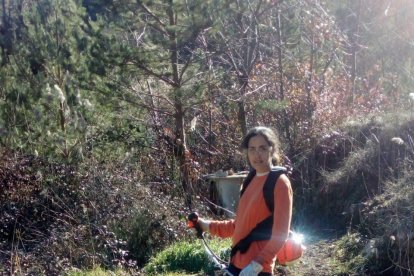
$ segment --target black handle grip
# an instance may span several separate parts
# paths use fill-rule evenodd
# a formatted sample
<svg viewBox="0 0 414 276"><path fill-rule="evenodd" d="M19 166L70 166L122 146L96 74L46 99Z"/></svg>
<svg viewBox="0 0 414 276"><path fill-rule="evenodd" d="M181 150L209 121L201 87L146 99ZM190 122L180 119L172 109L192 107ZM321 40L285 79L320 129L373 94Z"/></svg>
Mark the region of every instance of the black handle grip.
<svg viewBox="0 0 414 276"><path fill-rule="evenodd" d="M188 214L188 227L191 228L195 228L197 232L197 238L201 239L202 238L202 234L203 232L198 222L198 217L199 217L197 213L195 212Z"/></svg>

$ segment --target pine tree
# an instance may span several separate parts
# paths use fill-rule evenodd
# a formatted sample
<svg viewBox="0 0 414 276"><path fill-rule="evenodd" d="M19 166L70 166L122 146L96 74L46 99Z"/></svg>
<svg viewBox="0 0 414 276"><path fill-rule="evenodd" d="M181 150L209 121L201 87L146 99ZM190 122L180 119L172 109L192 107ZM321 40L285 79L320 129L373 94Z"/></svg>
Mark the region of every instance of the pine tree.
<svg viewBox="0 0 414 276"><path fill-rule="evenodd" d="M206 86L204 69L205 57L201 48L200 36L214 26L214 19L210 15L215 13L221 6L220 1L215 0L203 1L193 1L171 0L169 1L125 1L120 5L110 1L100 2L112 8L112 14L98 13L97 18L101 16L110 22L103 36L120 44L122 49L123 71L130 76L128 80L122 81L123 90L122 95L139 106L145 108L152 117L152 122L159 136L163 136L170 142L181 172L182 187L191 193L191 172L186 132L189 113L196 106L203 103ZM173 135L164 136L165 129L161 125L174 126L172 130ZM159 114L170 114L161 123ZM95 10L96 5L89 1L89 10Z"/></svg>
<svg viewBox="0 0 414 276"><path fill-rule="evenodd" d="M33 152L49 153L69 159L82 149L83 134L86 130L85 122L88 116L88 108L85 104L85 99L80 98L87 96L90 79L87 66L88 50L91 39L85 31L89 28L86 23L86 14L79 1L74 0L66 1L42 0L33 2L24 9L18 15L27 31L24 36L16 37L13 46L13 51L9 58L9 63L3 69L0 75L6 80L3 90L6 99L2 106L2 117L5 128L9 130L8 141L18 147Z"/></svg>

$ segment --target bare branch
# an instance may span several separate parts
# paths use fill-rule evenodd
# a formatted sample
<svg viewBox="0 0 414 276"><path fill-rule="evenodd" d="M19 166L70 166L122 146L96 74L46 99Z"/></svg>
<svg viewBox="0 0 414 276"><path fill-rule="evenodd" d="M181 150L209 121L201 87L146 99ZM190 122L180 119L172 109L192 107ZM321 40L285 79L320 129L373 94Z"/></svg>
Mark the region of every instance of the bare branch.
<svg viewBox="0 0 414 276"><path fill-rule="evenodd" d="M150 75L155 77L174 87L178 87L178 83L177 83L166 76L162 74L157 73L145 66L139 63L134 63L137 67L141 69Z"/></svg>
<svg viewBox="0 0 414 276"><path fill-rule="evenodd" d="M137 1L138 5L140 5L146 13L152 17L157 22L161 25L162 28L159 27L155 25L153 25L151 26L166 34L168 34L168 33L165 29L166 26L165 25L160 19L160 18L156 16L153 12L140 1Z"/></svg>

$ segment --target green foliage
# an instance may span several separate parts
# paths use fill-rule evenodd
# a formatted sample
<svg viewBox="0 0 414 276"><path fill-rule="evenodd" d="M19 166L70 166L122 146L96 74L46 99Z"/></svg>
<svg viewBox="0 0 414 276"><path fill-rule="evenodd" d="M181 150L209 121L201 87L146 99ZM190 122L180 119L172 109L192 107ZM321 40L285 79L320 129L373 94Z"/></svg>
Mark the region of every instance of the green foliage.
<svg viewBox="0 0 414 276"><path fill-rule="evenodd" d="M145 272L151 275L155 275L174 272L196 273L202 271L206 274L211 275L213 267L204 250L201 241L196 242L184 241L183 241L172 244L171 246L160 252L150 259L149 263L145 267ZM209 245L215 253L216 251L222 260L227 260L229 256L229 251L227 250L230 246L229 240L214 239L214 240L209 241Z"/></svg>
<svg viewBox="0 0 414 276"><path fill-rule="evenodd" d="M86 35L85 31L87 27L83 20L84 10L77 1L67 1L63 4L58 1L43 0L35 3L22 11L21 18L24 22L27 29L27 34L16 43L13 59L1 70L7 70L10 77L3 88L6 101L0 103L2 107L0 125L4 124L8 131L2 138L3 142L12 148L18 148L23 151L70 161L79 161L82 157L87 122L92 122L91 107L95 104L84 85L90 78L86 65L87 53L91 38ZM61 92L56 92L55 84Z"/></svg>
<svg viewBox="0 0 414 276"><path fill-rule="evenodd" d="M183 242L174 244L170 247L157 254L148 264L145 269L146 273L154 275L154 274L163 273L171 271L183 271L190 272L194 273L200 271L205 265L208 261L200 245L196 246L190 242Z"/></svg>

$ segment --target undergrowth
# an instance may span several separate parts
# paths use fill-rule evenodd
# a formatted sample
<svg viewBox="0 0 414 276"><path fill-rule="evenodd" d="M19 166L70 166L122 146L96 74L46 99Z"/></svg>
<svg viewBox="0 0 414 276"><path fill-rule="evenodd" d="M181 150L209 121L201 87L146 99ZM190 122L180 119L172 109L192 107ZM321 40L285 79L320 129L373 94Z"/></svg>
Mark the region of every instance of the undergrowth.
<svg viewBox="0 0 414 276"><path fill-rule="evenodd" d="M145 266L145 273L151 275L155 275L178 272L187 273L195 273L204 272L204 275L212 275L213 271L213 266L211 262L208 258L201 244L201 240L196 242L192 241L183 241L172 244L171 246L160 252L150 259L149 263ZM229 256L230 240L214 239L208 242L208 243L212 250L223 260L228 260Z"/></svg>
<svg viewBox="0 0 414 276"><path fill-rule="evenodd" d="M120 269L116 269L115 271L109 271L100 267L98 267L88 270L71 270L64 275L69 276L109 276L107 275L116 276L123 276L132 275L128 271Z"/></svg>
<svg viewBox="0 0 414 276"><path fill-rule="evenodd" d="M82 269L100 272L98 266L104 271L113 271L122 266L126 271L131 267L139 269L145 266L145 272L150 274L211 273L200 242L184 242L188 238L183 220L188 212L175 184L163 178L153 182L142 182L142 173L132 163L100 162L89 158L81 164L55 163L36 156L24 155L16 152L0 151L0 237L0 274L12 274L57 275L64 272ZM295 217L308 218L309 227L315 227L317 221L325 220L347 234L336 245L337 274L372 274L411 275L414 270L414 186L413 170L414 162L414 121L406 116L399 119L377 119L366 122L353 123L324 136L306 158L294 160L295 168L292 180L295 191ZM230 246L214 240L211 245L216 252Z"/></svg>
<svg viewBox="0 0 414 276"><path fill-rule="evenodd" d="M366 245L366 240L360 234L356 233L351 233L344 236L336 242L335 247L334 260L336 260L334 267L336 268L333 275L358 275L363 274L364 270L364 266L366 259L362 254L363 250Z"/></svg>
<svg viewBox="0 0 414 276"><path fill-rule="evenodd" d="M348 232L336 245L336 273L344 275L363 274L412 275L414 271L414 191L413 187L414 151L414 119L410 116L392 114L372 119L365 122L353 122L321 138L320 143L310 157L304 164L314 173L301 181L312 184L311 189L301 189L306 192L298 195L306 199L308 215L316 214L322 220L329 221L331 226ZM312 194L305 194L308 190Z"/></svg>
<svg viewBox="0 0 414 276"><path fill-rule="evenodd" d="M104 269L142 267L152 253L159 251L184 235L183 226L180 220L180 214L187 212L178 208L183 204L177 199L173 200L167 195L157 196L146 186L140 184L139 173L124 164L102 164L91 160L81 165L58 164L33 156L5 151L1 151L0 170L0 251L0 272L8 274L58 275L75 268L89 269L100 266ZM139 216L139 210L145 210L146 217ZM141 247L146 245L144 255L140 257ZM138 233L142 233L140 240L136 241Z"/></svg>

